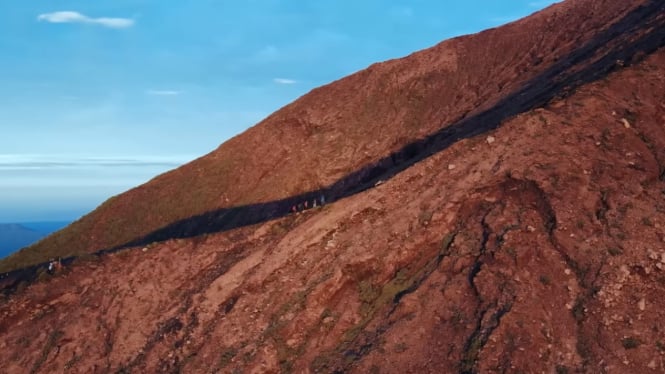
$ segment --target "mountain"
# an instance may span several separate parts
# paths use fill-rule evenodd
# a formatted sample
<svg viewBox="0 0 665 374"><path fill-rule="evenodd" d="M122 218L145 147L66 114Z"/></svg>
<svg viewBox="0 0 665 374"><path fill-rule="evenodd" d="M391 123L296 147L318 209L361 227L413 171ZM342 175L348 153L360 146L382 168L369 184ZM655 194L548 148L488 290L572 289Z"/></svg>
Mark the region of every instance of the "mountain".
<svg viewBox="0 0 665 374"><path fill-rule="evenodd" d="M4 257L22 248L35 243L46 236L67 226L71 222L45 221L43 222L15 223L7 224L0 224L0 258Z"/></svg>
<svg viewBox="0 0 665 374"><path fill-rule="evenodd" d="M0 372L275 372L440 373L529 372L664 372L663 303L665 288L665 110L665 5L662 1L568 0L509 25L445 42L401 59L381 63L307 94L208 155L112 199L81 220L3 262L4 269L17 269L0 277ZM30 266L53 254L84 254L64 260L64 268L49 276L42 265ZM292 214L291 206L324 195L327 204Z"/></svg>
<svg viewBox="0 0 665 374"><path fill-rule="evenodd" d="M172 223L215 210L277 200L323 188L451 124L484 112L520 89L530 81L547 79L546 74L558 75L550 69L568 69L568 64L587 63L596 56L571 56L576 52L597 53L577 48L587 40L602 53L613 48L622 48L621 40L614 40L615 33L621 35L627 25L617 23L640 2L583 1L562 4L501 28L450 40L402 59L376 64L363 71L313 91L275 113L244 133L226 142L210 154L110 200L63 231L0 263L0 271L26 266L51 257L94 252L130 243ZM562 24L576 26L572 34Z"/></svg>
<svg viewBox="0 0 665 374"><path fill-rule="evenodd" d="M17 250L33 243L45 236L42 233L32 230L19 224L0 224L0 258L5 256Z"/></svg>

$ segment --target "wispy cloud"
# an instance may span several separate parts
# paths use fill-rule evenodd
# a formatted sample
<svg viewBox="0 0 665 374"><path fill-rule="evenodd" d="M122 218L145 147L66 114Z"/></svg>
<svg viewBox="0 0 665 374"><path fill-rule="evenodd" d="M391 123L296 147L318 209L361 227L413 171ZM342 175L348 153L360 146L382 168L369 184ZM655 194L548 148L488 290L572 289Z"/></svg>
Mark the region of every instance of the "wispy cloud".
<svg viewBox="0 0 665 374"><path fill-rule="evenodd" d="M284 78L274 78L273 81L278 84L288 85L292 85L298 83L296 80Z"/></svg>
<svg viewBox="0 0 665 374"><path fill-rule="evenodd" d="M12 154L0 155L0 170L23 170L77 168L122 167L165 167L170 168L179 166L193 159L193 156L148 156L122 157L98 157L55 155L34 155Z"/></svg>
<svg viewBox="0 0 665 374"><path fill-rule="evenodd" d="M174 90L161 90L151 89L146 91L146 94L156 96L175 96L179 95L183 92L182 91Z"/></svg>
<svg viewBox="0 0 665 374"><path fill-rule="evenodd" d="M92 18L78 12L72 11L60 11L56 12L40 14L37 18L38 21L53 23L76 23L97 25L109 28L119 29L132 27L135 22L133 19L127 18L112 18L108 17Z"/></svg>

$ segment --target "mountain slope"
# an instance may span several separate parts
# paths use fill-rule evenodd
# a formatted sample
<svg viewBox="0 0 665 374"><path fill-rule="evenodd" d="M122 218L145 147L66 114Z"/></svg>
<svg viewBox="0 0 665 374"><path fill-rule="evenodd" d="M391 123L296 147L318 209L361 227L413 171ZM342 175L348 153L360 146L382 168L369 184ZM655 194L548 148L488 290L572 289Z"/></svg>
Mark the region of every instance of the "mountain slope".
<svg viewBox="0 0 665 374"><path fill-rule="evenodd" d="M617 62L615 71L506 120L497 129L459 141L395 175L381 184L319 208L254 225L187 239L173 239L100 256L83 256L53 276L41 273L37 282L21 284L0 302L0 372L251 372L459 373L520 372L648 373L665 371L663 333L665 272L665 52L662 48L642 56L641 62ZM577 19L591 2L571 0L549 10L564 19ZM644 30L658 30L634 17L630 29L612 39L627 46L636 41ZM660 2L649 2L651 18L663 22L665 12ZM595 54L569 69L593 65ZM604 2L608 8L625 2ZM571 31L572 24L557 25Z"/></svg>
<svg viewBox="0 0 665 374"><path fill-rule="evenodd" d="M567 56L581 44L617 22L645 2L633 2L577 0L557 5L523 20L478 34L451 40L404 58L374 65L363 71L313 91L267 118L256 126L225 143L212 153L126 193L113 198L68 228L0 263L0 272L44 261L48 257L90 252L115 247L142 237L171 223L209 211L284 198L324 187L406 145L455 122L486 110ZM576 32L572 33L560 25L574 25Z"/></svg>
<svg viewBox="0 0 665 374"><path fill-rule="evenodd" d="M80 262L50 280L32 285L0 305L0 350L2 370L9 373L32 367L37 372L57 372L69 367L76 371L175 372L486 372L508 370L531 372L606 372L639 373L665 371L662 357L663 275L665 208L660 166L665 160L665 108L661 101L665 86L665 52L659 51L638 66L612 74L608 79L583 87L569 97L512 119L488 136L465 140L409 169L379 187L321 208L267 223L191 240L171 240L143 251L135 249Z"/></svg>

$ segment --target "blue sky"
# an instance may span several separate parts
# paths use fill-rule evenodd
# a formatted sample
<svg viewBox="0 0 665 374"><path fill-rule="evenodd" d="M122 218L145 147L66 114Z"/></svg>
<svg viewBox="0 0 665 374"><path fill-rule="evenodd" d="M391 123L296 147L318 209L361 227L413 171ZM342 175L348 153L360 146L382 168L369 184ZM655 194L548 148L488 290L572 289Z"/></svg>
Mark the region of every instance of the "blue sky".
<svg viewBox="0 0 665 374"><path fill-rule="evenodd" d="M0 222L67 220L78 218L111 196L146 181L156 175L202 155L313 88L358 71L377 61L400 57L458 35L471 33L518 19L551 4L556 1L510 0L469 0L458 2L434 0L300 0L198 0L190 1L158 0L8 0L0 2L0 209Z"/></svg>

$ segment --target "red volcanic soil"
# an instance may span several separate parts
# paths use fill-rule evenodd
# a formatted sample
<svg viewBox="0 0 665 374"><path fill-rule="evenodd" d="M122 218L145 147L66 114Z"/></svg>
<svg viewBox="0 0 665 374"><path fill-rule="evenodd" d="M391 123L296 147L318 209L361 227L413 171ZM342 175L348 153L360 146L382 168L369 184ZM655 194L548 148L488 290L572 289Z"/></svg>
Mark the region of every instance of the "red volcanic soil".
<svg viewBox="0 0 665 374"><path fill-rule="evenodd" d="M374 187L325 206L246 227L184 239L173 239L101 256L84 256L53 275L41 274L36 282L24 283L0 300L0 372L151 373L287 373L291 372L428 373L538 372L555 373L653 373L665 371L665 301L665 51L661 49L642 55L639 63L616 62L615 71L504 121L498 129L459 141ZM266 201L330 184L342 176L459 117L490 109L562 56L605 30L646 2L570 0L508 26L448 42L406 58L385 63L310 93L208 156L111 201L84 220L113 219L119 229L125 217L154 217L141 210L136 196L181 196L226 166L235 171L226 196L218 205ZM278 152L243 153L212 172L208 168L246 146L262 150L269 135L285 142L270 143ZM616 43L630 43L656 28L637 22ZM309 132L322 148L300 148L292 135ZM601 49L570 69L583 68L602 58ZM318 167L296 173L296 159ZM496 59L477 59L485 51L496 54ZM653 19L663 20L662 7L657 6ZM365 136L380 129L385 138ZM103 243L97 235L85 244ZM418 113L417 126L407 120ZM515 71L518 60L527 68ZM530 61L530 53L543 56Z"/></svg>

